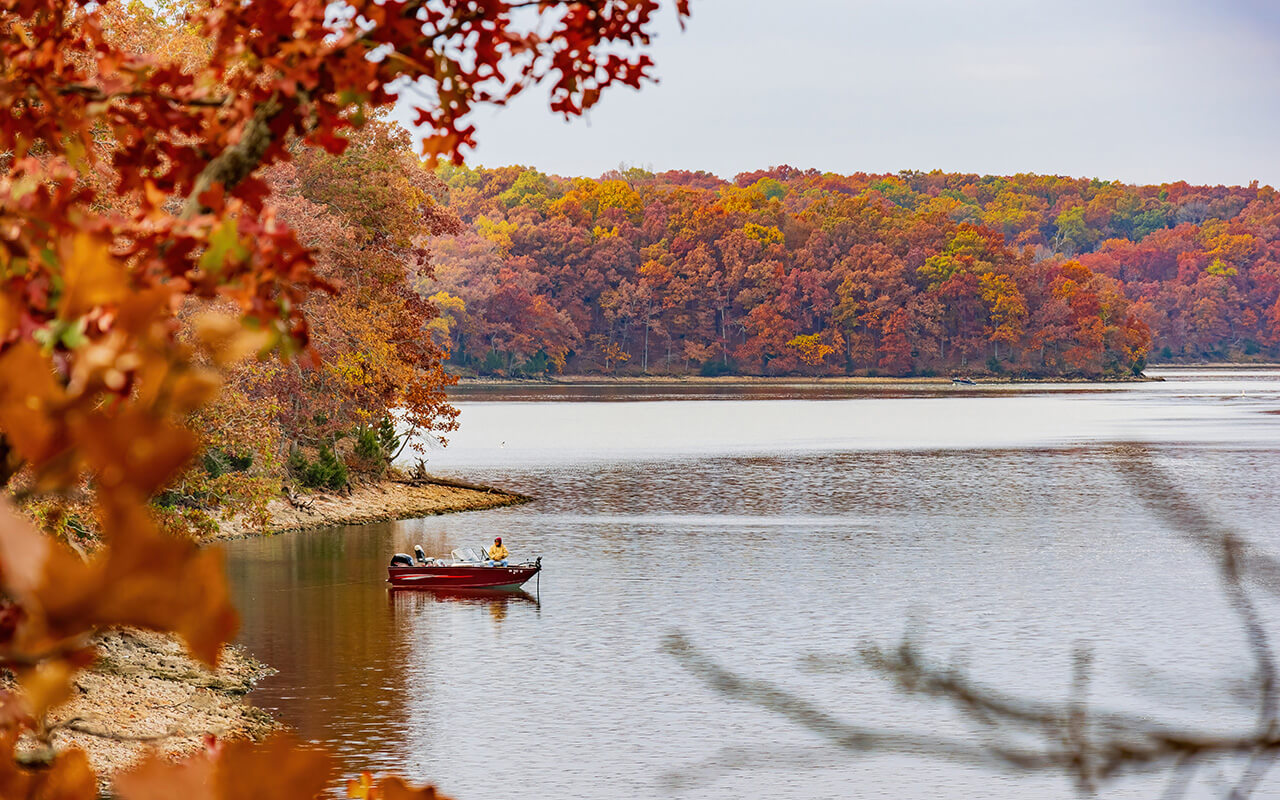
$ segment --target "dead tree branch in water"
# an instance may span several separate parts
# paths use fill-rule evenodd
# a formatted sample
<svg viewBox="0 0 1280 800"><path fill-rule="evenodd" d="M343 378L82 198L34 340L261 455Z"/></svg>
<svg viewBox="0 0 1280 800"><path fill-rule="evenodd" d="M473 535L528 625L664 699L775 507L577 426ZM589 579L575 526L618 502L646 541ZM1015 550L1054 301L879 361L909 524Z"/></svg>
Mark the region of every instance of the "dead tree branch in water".
<svg viewBox="0 0 1280 800"><path fill-rule="evenodd" d="M1216 759L1239 758L1246 762L1237 782L1223 791L1230 800L1243 800L1253 795L1280 753L1280 679L1275 654L1251 589L1258 588L1280 596L1280 561L1249 546L1236 532L1216 521L1157 465L1144 447L1116 448L1117 465L1134 495L1175 533L1197 544L1219 564L1219 577L1229 604L1243 630L1254 665L1254 682L1258 699L1258 720L1251 731L1228 735L1155 721L1157 714L1131 715L1094 710L1085 703L1092 653L1081 647L1075 653L1071 695L1065 702L1050 702L1014 696L974 681L960 666L931 663L910 638L889 650L868 644L860 650L860 663L889 678L903 694L940 700L959 713L973 728L972 736L951 738L859 726L845 722L828 711L770 682L745 678L724 667L678 632L667 637L662 648L716 691L780 715L846 752L921 755L992 768L1065 775L1081 794L1091 795L1107 782L1123 775L1171 773L1163 797L1173 800L1184 795L1201 766Z"/></svg>

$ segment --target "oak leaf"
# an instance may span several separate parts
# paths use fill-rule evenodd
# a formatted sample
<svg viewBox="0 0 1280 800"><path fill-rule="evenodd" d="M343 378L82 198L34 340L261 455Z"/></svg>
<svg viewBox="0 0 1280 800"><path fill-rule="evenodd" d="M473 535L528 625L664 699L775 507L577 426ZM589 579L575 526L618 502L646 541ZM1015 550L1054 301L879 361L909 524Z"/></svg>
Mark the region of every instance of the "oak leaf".
<svg viewBox="0 0 1280 800"><path fill-rule="evenodd" d="M56 422L54 417L61 409L66 400L64 391L55 378L52 367L34 342L24 341L11 347L0 356L0 426L19 454L39 467L70 446L65 429Z"/></svg>
<svg viewBox="0 0 1280 800"><path fill-rule="evenodd" d="M107 244L87 232L80 232L75 235L63 250L62 259L63 298L60 304L60 316L64 319L75 319L95 307L117 302L125 296L127 289L127 276L121 264L109 252Z"/></svg>

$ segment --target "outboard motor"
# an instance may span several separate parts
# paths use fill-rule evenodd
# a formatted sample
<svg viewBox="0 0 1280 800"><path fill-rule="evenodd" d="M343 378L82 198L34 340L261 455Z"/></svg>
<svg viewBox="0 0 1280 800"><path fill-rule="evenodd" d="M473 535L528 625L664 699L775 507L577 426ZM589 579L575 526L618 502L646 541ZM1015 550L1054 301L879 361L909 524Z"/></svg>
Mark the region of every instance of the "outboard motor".
<svg viewBox="0 0 1280 800"><path fill-rule="evenodd" d="M414 551L417 557L418 562L422 564L427 564L428 560L423 549L420 545L414 545Z"/></svg>
<svg viewBox="0 0 1280 800"><path fill-rule="evenodd" d="M397 553L391 558L390 566L408 566L410 567L414 565L413 558L407 554L401 553Z"/></svg>

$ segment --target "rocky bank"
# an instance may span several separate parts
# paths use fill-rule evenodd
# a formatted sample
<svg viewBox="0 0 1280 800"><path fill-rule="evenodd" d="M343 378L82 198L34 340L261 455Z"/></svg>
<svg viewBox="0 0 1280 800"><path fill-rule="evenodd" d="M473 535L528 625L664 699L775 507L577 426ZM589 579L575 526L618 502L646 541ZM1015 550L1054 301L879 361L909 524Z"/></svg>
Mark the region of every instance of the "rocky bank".
<svg viewBox="0 0 1280 800"><path fill-rule="evenodd" d="M172 636L135 629L120 629L100 633L93 641L99 653L94 665L75 676L71 698L48 713L53 748L77 747L86 751L92 766L102 779L141 760L151 750L176 758L204 748L207 739L261 738L280 727L270 716L246 703L245 696L257 680L273 671L237 646L224 647L217 670L212 670L188 656L182 644Z"/></svg>

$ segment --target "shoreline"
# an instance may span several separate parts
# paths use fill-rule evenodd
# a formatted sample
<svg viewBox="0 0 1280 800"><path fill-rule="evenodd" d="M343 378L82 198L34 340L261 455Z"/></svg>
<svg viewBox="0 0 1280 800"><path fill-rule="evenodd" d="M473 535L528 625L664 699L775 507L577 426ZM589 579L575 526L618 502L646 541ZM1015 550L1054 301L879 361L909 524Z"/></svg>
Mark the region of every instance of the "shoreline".
<svg viewBox="0 0 1280 800"><path fill-rule="evenodd" d="M580 385L705 385L709 386L762 385L854 385L878 386L891 385L951 385L952 376L868 376L862 375L786 376L730 375L717 376L661 374L637 375L567 374L548 375L540 377L511 377L460 375L456 388L495 386ZM1108 385L1163 381L1161 377L1146 372L1210 370L1240 371L1280 368L1279 362L1218 361L1188 362L1148 363L1142 375L1095 378L1064 376L966 375L979 386L1081 384Z"/></svg>
<svg viewBox="0 0 1280 800"><path fill-rule="evenodd" d="M203 540L207 542L223 541L340 526L409 519L459 512L484 510L522 504L534 499L529 496L493 487L434 477L419 479L386 479L353 484L347 493L318 492L287 498L274 498L268 506L272 521L265 530L254 529L238 517L220 521L218 532Z"/></svg>
<svg viewBox="0 0 1280 800"><path fill-rule="evenodd" d="M1230 370L1272 369L1280 367L1280 363L1274 362L1243 362L1213 361L1211 362L1173 362L1148 364L1146 369L1157 370L1186 370L1207 369Z"/></svg>
<svg viewBox="0 0 1280 800"><path fill-rule="evenodd" d="M462 389L492 386L529 386L652 385L656 386L673 385L737 386L772 385L777 386L800 385L805 386L824 385L878 386L897 385L940 386L953 384L952 377L810 376L726 376L710 377L698 375L679 376L639 375L615 376L593 375L556 375L537 378L478 377L461 377L455 387ZM1065 384L1102 386L1131 383L1160 382L1163 378L1144 375L1139 376L1117 377L1103 379L1074 377L1032 378L1006 376L976 376L971 378L976 386L1041 385ZM1148 369L1165 369L1162 365Z"/></svg>

